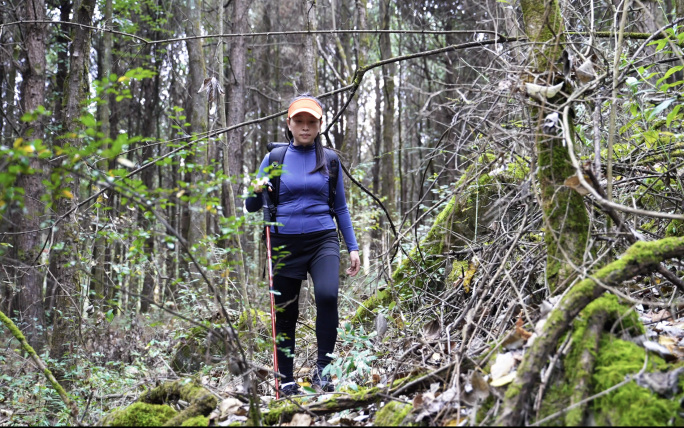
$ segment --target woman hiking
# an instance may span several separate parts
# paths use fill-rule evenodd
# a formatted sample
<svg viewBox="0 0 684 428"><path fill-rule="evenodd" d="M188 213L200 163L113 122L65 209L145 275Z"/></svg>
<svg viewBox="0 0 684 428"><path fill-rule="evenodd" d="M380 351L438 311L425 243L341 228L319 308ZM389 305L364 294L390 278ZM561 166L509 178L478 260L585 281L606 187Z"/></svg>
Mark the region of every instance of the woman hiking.
<svg viewBox="0 0 684 428"><path fill-rule="evenodd" d="M309 94L303 94L293 99L288 108L287 122L289 142L282 164L282 171L279 180L275 220L280 226L270 226L272 248L283 246L286 255L280 261L273 280L277 310L275 326L277 332L282 338L277 351L278 366L281 376L280 395L299 395L299 387L293 375L293 366L295 351L295 329L299 311L298 300L302 281L310 274L313 281L316 307L316 334L318 349L317 361L311 377L313 386L325 392L332 392L334 388L329 375L322 375L323 370L331 362L337 336L340 245L333 215L337 218L337 223L346 243L351 263L346 273L354 277L360 269L358 248L345 198L342 175L339 171L339 161L334 163L338 171L330 175L330 164L320 139L323 111L320 101ZM270 192L276 191L268 183L269 153L261 163L257 179L252 183L256 196L247 197L246 208L250 213L263 208L262 192L265 187ZM327 183L331 176L337 177L335 185ZM334 197L328 198L332 188Z"/></svg>

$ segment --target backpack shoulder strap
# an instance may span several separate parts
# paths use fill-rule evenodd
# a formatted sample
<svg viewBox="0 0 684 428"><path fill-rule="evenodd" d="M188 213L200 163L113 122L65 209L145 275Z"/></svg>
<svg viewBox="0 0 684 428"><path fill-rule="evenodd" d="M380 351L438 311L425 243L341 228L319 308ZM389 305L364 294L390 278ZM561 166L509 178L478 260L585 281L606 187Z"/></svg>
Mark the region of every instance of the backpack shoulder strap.
<svg viewBox="0 0 684 428"><path fill-rule="evenodd" d="M332 217L336 219L336 215L334 209L334 205L336 194L338 177L339 167L339 158L337 154L334 150L325 147L325 152L328 165L329 182L328 203Z"/></svg>
<svg viewBox="0 0 684 428"><path fill-rule="evenodd" d="M274 146L270 151L269 156L269 166L273 169L282 167L285 155L288 147L288 143L269 143L269 147ZM273 186L273 190L271 198L274 205L277 206L279 198L280 178L280 174L277 174L269 180Z"/></svg>
<svg viewBox="0 0 684 428"><path fill-rule="evenodd" d="M279 200L280 178L280 174L277 174L271 178L269 184L271 188L269 192L268 188L262 192L264 199L264 220L270 222L276 222L277 208ZM282 166L289 143L268 143L267 147L269 151L269 165L270 169L279 168ZM275 231L277 232L277 225Z"/></svg>

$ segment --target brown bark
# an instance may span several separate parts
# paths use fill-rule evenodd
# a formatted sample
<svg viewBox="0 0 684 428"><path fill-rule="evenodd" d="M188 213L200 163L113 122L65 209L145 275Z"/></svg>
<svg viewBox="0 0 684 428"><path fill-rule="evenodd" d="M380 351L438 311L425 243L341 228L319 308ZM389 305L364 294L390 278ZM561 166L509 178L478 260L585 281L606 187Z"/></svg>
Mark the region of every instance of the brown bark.
<svg viewBox="0 0 684 428"><path fill-rule="evenodd" d="M56 123L62 123L62 117L63 113L61 104L63 99L65 84L69 71L69 35L70 27L67 25L61 25L58 33L55 38L57 44L61 45L57 55L57 71L54 82L54 119ZM73 4L71 1L62 1L59 6L60 14L60 20L64 22L69 22Z"/></svg>
<svg viewBox="0 0 684 428"><path fill-rule="evenodd" d="M155 63L147 65L156 72L155 78L143 79L142 84L142 93L145 103L143 110L143 117L146 123L142 129L143 142L142 153L142 162L146 163L155 157L156 153L154 146L143 140L156 136L156 129L155 125L158 121L158 107L161 103L159 98L160 86L159 60L156 56L157 52L156 47L152 47L153 51L150 56ZM150 304L154 299L154 290L155 286L154 275L154 269L150 266L145 272L142 286L140 304L140 312L149 312ZM154 235L154 221L144 217L144 213L140 210L138 220L144 229L151 232L144 242L144 254L149 258L147 263L151 264L155 256ZM151 191L156 188L155 181L155 168L146 168L141 175L144 186Z"/></svg>
<svg viewBox="0 0 684 428"><path fill-rule="evenodd" d="M316 57L316 46L315 35L312 34L303 36L303 46L302 77L303 92L307 92L316 95L318 95ZM302 0L302 6L305 22L305 28L312 30L316 30L316 3L309 0Z"/></svg>
<svg viewBox="0 0 684 428"><path fill-rule="evenodd" d="M78 181L66 171L62 176L62 187L70 191L73 197L60 197L56 202L57 219L60 220L55 232L53 241L62 247L57 249L53 247L50 254L50 273L55 282L54 295L54 327L50 353L52 358L61 359L76 336L76 331L80 332L80 275L76 265L79 261L78 232L79 219L75 210L72 211L79 199L79 188ZM82 103L88 94L88 69L92 29L80 26L74 26L72 32L72 43L70 54L69 74L65 82L62 116L62 126L68 135L65 141L76 148L82 143L76 136L81 126L78 120L81 114ZM75 23L91 26L95 0L83 0L75 13Z"/></svg>
<svg viewBox="0 0 684 428"><path fill-rule="evenodd" d="M106 302L112 297L111 288L108 283L105 268L109 263L111 254L105 240L102 236L95 239L93 247L93 257L95 263L92 270L91 289L95 297L94 301L96 305L103 308L107 305ZM102 36L102 49L100 53L101 60L100 79L105 81L112 72L112 63L113 35L109 32L104 32ZM110 117L111 112L110 105L110 97L105 94L101 94L104 102L99 106L99 120L101 123L100 132L101 130L103 141L109 139L111 134ZM105 25L111 26L113 10L112 0L105 0L104 17ZM107 160L103 160L98 165L99 169L103 170L107 170L109 165ZM102 203L110 206L111 198L103 199ZM106 211L102 210L100 216L108 216ZM108 144L103 143L102 148L104 150L108 148Z"/></svg>
<svg viewBox="0 0 684 428"><path fill-rule="evenodd" d="M230 70L228 84L228 109L227 122L229 126L244 121L245 115L246 87L247 83L246 74L246 46L244 37L231 40L230 53ZM236 198L240 193L240 177L242 173L243 157L243 129L237 129L226 134L227 143L224 152L224 165L225 173L233 178L232 189L232 203L228 203L228 215L239 215L233 212L233 208L242 204ZM233 0L233 22L232 33L245 33L248 26L248 2L244 0Z"/></svg>
<svg viewBox="0 0 684 428"><path fill-rule="evenodd" d="M236 129L226 134L225 139L223 165L225 174L231 177L231 181L224 184L226 216L240 216L242 211L236 208L242 206L242 200L238 197L241 193L241 179L243 171L243 129ZM245 107L247 94L246 59L246 46L245 39L242 37L232 40L230 51L230 74L228 94L228 112L226 123L230 125L243 122L245 118ZM233 0L232 33L247 33L249 14L249 4L247 0ZM241 287L246 287L246 280L244 274L244 266L243 253L240 249L233 258L238 265L237 272ZM228 245L239 249L243 248L240 236L235 236L229 240ZM243 302L247 303L246 289L242 288Z"/></svg>
<svg viewBox="0 0 684 428"><path fill-rule="evenodd" d="M45 325L45 315L42 297L42 289L43 275L35 266L39 261L40 252L42 247L41 232L38 231L45 208L40 199L44 192L44 187L41 181L43 176L40 172L44 167L36 157L32 157L28 166L36 173L19 175L15 185L25 191L24 210L15 210L12 223L16 229L27 232L14 237L15 262L11 264L16 266L14 272L16 287L14 291L14 307L18 313L21 327L26 333L28 341L34 348L40 350L45 344L44 335L42 330ZM46 42L46 28L44 24L25 24L22 28L26 59L26 68L22 72L22 79L20 99L22 112L30 112L45 104ZM27 20L45 20L45 7L44 0L29 0L23 4L23 18ZM23 130L22 137L27 140L44 139L43 118L39 117L36 121L28 124Z"/></svg>
<svg viewBox="0 0 684 428"><path fill-rule="evenodd" d="M387 208L392 212L396 205L394 170L394 100L395 90L394 77L396 73L396 64L392 63L382 66L383 88L383 96L382 98L384 105L382 117L382 151L380 155L382 182L383 188L380 194L387 196ZM381 29L386 30L390 30L390 23L392 15L392 6L393 2L390 0L382 0L380 3L380 9ZM390 35L386 33L382 33L379 37L379 44L381 60L387 59L392 57L391 41Z"/></svg>

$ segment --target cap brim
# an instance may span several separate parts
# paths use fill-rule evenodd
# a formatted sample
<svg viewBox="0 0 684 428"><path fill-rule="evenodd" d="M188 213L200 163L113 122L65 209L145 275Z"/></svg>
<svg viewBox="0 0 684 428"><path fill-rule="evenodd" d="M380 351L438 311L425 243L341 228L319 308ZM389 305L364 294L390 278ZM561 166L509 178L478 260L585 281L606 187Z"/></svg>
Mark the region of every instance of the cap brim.
<svg viewBox="0 0 684 428"><path fill-rule="evenodd" d="M303 107L295 110L290 114L290 117L293 117L301 113L308 113L315 117L317 119L321 119L322 115L318 112L312 109L311 109Z"/></svg>

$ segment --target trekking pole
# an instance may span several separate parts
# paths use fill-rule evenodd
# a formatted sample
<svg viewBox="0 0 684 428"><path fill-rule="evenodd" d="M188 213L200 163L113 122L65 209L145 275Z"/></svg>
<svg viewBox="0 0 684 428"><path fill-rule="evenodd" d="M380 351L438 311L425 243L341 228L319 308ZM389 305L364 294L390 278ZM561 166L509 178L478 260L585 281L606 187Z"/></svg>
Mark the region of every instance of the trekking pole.
<svg viewBox="0 0 684 428"><path fill-rule="evenodd" d="M276 395L276 399L279 399L279 374L277 354L275 318L274 285L273 281L272 254L270 230L270 226L266 226L265 232L266 236L266 240L268 263L269 289L271 312L271 321L273 344L273 361Z"/></svg>

